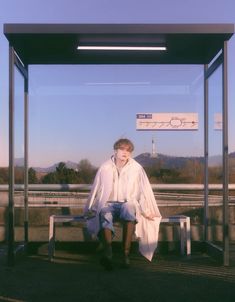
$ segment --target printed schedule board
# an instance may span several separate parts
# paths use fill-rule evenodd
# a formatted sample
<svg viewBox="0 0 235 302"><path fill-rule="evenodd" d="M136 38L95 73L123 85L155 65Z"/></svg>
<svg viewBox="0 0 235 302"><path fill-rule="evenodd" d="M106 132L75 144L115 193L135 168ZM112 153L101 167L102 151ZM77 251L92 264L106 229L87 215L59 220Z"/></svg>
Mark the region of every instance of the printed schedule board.
<svg viewBox="0 0 235 302"><path fill-rule="evenodd" d="M137 114L136 115L136 130L198 130L198 113L139 113Z"/></svg>

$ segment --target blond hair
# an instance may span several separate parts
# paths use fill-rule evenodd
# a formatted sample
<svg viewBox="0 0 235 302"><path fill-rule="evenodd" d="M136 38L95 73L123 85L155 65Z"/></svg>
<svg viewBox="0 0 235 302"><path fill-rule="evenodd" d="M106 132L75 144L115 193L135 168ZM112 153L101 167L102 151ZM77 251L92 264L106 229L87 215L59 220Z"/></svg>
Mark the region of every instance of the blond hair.
<svg viewBox="0 0 235 302"><path fill-rule="evenodd" d="M113 146L114 150L120 149L124 146L125 146L129 149L127 150L131 152L134 150L134 146L132 142L128 139L124 138L117 140L114 144Z"/></svg>

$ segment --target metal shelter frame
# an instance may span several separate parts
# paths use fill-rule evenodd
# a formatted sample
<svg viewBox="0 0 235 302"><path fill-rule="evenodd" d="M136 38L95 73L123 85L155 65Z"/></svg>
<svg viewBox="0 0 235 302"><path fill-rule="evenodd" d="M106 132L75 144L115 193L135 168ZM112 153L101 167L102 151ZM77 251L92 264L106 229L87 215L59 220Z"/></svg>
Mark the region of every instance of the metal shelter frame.
<svg viewBox="0 0 235 302"><path fill-rule="evenodd" d="M24 151L25 165L24 186L24 207L25 211L24 220L24 235L25 247L28 242L28 104L28 65L33 64L200 64L204 66L204 176L204 240L210 249L214 250L222 257L224 265L229 265L229 228L228 205L228 132L227 53L227 42L234 33L234 24L4 24L4 33L9 42L9 194L8 217L8 265L14 265L15 259L14 218L14 124L14 67L16 66L24 78ZM223 248L219 248L211 244L208 239L208 144L208 80L215 70L222 65L223 115L223 196ZM77 45L141 46L154 46L158 45L167 47L167 52L157 52L144 50L135 52L125 51L80 51L78 56ZM221 50L223 51L214 62L209 66L212 61Z"/></svg>

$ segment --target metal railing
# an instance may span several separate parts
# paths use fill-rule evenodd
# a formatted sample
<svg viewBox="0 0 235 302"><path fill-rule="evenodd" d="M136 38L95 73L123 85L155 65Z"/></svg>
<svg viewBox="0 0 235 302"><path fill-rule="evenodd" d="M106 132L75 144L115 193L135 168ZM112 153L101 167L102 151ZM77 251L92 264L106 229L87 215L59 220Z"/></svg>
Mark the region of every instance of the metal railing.
<svg viewBox="0 0 235 302"><path fill-rule="evenodd" d="M32 184L28 186L29 191L28 198L28 203L30 207L83 207L87 199L91 186L90 184ZM157 202L159 206L204 206L204 196L203 191L205 187L201 184L153 184L152 186ZM218 206L222 205L222 196L217 194L212 194L212 192L222 190L222 185L212 184L208 186L211 193L208 197L209 206ZM15 206L20 207L24 206L24 195L23 197L24 185L15 185ZM235 196L229 195L229 205L235 205ZM8 202L6 195L4 201L0 199L0 206L7 206ZM4 191L8 191L8 185L0 185L0 193ZM229 184L229 191L235 190L235 184Z"/></svg>
<svg viewBox="0 0 235 302"><path fill-rule="evenodd" d="M92 185L90 184L29 184L28 186L28 190L31 191L74 191L72 190L88 191L90 190ZM197 191L204 190L204 185L202 184L151 184L153 190L161 191L166 190L172 191L175 190ZM221 190L222 188L222 184L209 184L209 190ZM16 191L23 191L24 189L24 185L22 184L15 184L15 186L14 187ZM9 186L7 185L0 185L0 191L8 191ZM235 190L235 184L229 184L229 190Z"/></svg>

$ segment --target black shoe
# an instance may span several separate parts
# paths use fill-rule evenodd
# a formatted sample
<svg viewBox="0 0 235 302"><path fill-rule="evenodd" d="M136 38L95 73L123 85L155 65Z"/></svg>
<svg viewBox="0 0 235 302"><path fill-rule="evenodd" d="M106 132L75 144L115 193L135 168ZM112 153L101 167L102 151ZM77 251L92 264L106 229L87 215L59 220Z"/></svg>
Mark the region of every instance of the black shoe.
<svg viewBox="0 0 235 302"><path fill-rule="evenodd" d="M104 270L111 271L113 270L113 267L112 260L104 256L104 258L103 256L100 260L100 264L106 269Z"/></svg>

